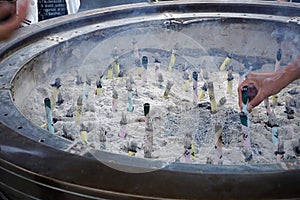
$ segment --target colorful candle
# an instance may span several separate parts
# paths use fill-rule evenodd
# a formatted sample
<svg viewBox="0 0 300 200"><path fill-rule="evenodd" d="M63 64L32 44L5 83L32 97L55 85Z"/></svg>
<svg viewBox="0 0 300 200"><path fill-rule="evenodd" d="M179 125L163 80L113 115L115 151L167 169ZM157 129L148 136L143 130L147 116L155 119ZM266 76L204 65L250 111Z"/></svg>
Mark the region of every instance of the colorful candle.
<svg viewBox="0 0 300 200"><path fill-rule="evenodd" d="M279 48L276 55L275 67L274 71L276 71L280 69L281 60L282 56L282 52L281 48Z"/></svg>
<svg viewBox="0 0 300 200"><path fill-rule="evenodd" d="M141 74L142 78L143 85L144 87L147 83L147 72L148 62L148 58L147 56L143 56L142 59L142 64L143 68L142 75Z"/></svg>
<svg viewBox="0 0 300 200"><path fill-rule="evenodd" d="M159 88L163 88L163 83L164 81L162 73L159 73L158 76L158 81L157 79L158 84L157 84Z"/></svg>
<svg viewBox="0 0 300 200"><path fill-rule="evenodd" d="M274 113L272 113L267 117L269 117L268 122L268 126L270 126L272 131L272 140L275 145L278 145L279 138L278 137L278 121Z"/></svg>
<svg viewBox="0 0 300 200"><path fill-rule="evenodd" d="M204 97L207 90L208 90L206 81L202 86L200 91L199 94L198 99L200 100Z"/></svg>
<svg viewBox="0 0 300 200"><path fill-rule="evenodd" d="M184 85L183 86L183 91L188 92L189 88L190 76L187 70L185 70L183 74Z"/></svg>
<svg viewBox="0 0 300 200"><path fill-rule="evenodd" d="M56 78L55 81L55 82L56 83L52 84L51 85L53 89L53 93L51 101L51 108L54 108L54 106L58 99L59 88L61 87L61 80L60 78Z"/></svg>
<svg viewBox="0 0 300 200"><path fill-rule="evenodd" d="M192 139L191 150L191 154L192 158L196 158L196 154L195 149L194 139Z"/></svg>
<svg viewBox="0 0 300 200"><path fill-rule="evenodd" d="M218 123L216 124L215 125L215 145L216 153L214 161L214 164L219 164L221 163L222 155L222 125Z"/></svg>
<svg viewBox="0 0 300 200"><path fill-rule="evenodd" d="M131 144L129 146L128 150L128 154L131 156L135 156L135 154L137 151L137 144L135 142L131 142Z"/></svg>
<svg viewBox="0 0 300 200"><path fill-rule="evenodd" d="M133 42L133 44L135 64L137 68L137 74L139 79L141 78L142 70L140 58L139 53L138 45L136 40L133 40L132 44Z"/></svg>
<svg viewBox="0 0 300 200"><path fill-rule="evenodd" d="M174 49L172 51L169 65L168 70L169 71L173 71L174 65L175 67L176 55L176 50L174 46Z"/></svg>
<svg viewBox="0 0 300 200"><path fill-rule="evenodd" d="M233 78L234 80L232 69L231 67L229 70L228 68L227 75L227 94L232 94Z"/></svg>
<svg viewBox="0 0 300 200"><path fill-rule="evenodd" d="M294 143L293 148L293 150L296 156L300 156L300 139L298 139L298 144L296 143Z"/></svg>
<svg viewBox="0 0 300 200"><path fill-rule="evenodd" d="M112 79L113 75L113 69L111 63L108 67L107 72L107 79Z"/></svg>
<svg viewBox="0 0 300 200"><path fill-rule="evenodd" d="M192 148L192 132L189 132L189 131L185 133L184 144L184 161L187 163L191 162Z"/></svg>
<svg viewBox="0 0 300 200"><path fill-rule="evenodd" d="M247 107L249 102L248 90L248 86L244 86L242 89L242 111L240 114L240 118L242 126L243 136L244 141L245 157L245 161L247 162L251 160L252 158L252 154L250 150L251 146L250 141L250 124Z"/></svg>
<svg viewBox="0 0 300 200"><path fill-rule="evenodd" d="M81 140L84 145L88 144L88 126L87 128L84 124L80 124L80 132Z"/></svg>
<svg viewBox="0 0 300 200"><path fill-rule="evenodd" d="M272 113L270 105L269 100L267 97L265 100L264 98L264 105L266 109L267 113L267 115L271 115Z"/></svg>
<svg viewBox="0 0 300 200"><path fill-rule="evenodd" d="M244 81L245 77L244 78L244 73L245 72L241 71L239 73L239 84L238 82L239 85Z"/></svg>
<svg viewBox="0 0 300 200"><path fill-rule="evenodd" d="M170 98L168 96L170 92L171 87L173 86L173 82L168 80L165 92L164 93L164 98Z"/></svg>
<svg viewBox="0 0 300 200"><path fill-rule="evenodd" d="M150 116L149 111L150 113L150 104L148 103L144 103L144 110L145 124L147 124L149 120Z"/></svg>
<svg viewBox="0 0 300 200"><path fill-rule="evenodd" d="M224 71L229 63L232 57L229 55L228 55L223 62L220 67L220 71Z"/></svg>
<svg viewBox="0 0 300 200"><path fill-rule="evenodd" d="M211 107L211 113L213 114L217 112L217 108L215 96L214 91L214 87L213 82L208 82L207 84L209 96Z"/></svg>
<svg viewBox="0 0 300 200"><path fill-rule="evenodd" d="M114 72L115 77L119 77L120 72L120 68L119 59L117 51L117 47L115 47L112 53L112 61L113 59L112 64L112 68Z"/></svg>
<svg viewBox="0 0 300 200"><path fill-rule="evenodd" d="M75 84L76 82L76 85L80 85L84 83L83 82L81 77L78 71L77 72Z"/></svg>
<svg viewBox="0 0 300 200"><path fill-rule="evenodd" d="M195 70L192 75L193 79L193 103L196 104L198 103L198 74Z"/></svg>
<svg viewBox="0 0 300 200"><path fill-rule="evenodd" d="M96 92L95 93L97 96L101 94L102 92L102 84L100 80L99 80L97 81L96 82Z"/></svg>
<svg viewBox="0 0 300 200"><path fill-rule="evenodd" d="M227 101L228 100L224 97L223 97L219 100L218 107L219 107L223 106Z"/></svg>
<svg viewBox="0 0 300 200"><path fill-rule="evenodd" d="M134 108L133 103L133 91L131 90L132 91L128 91L128 109L127 107L128 112L133 112Z"/></svg>
<svg viewBox="0 0 300 200"><path fill-rule="evenodd" d="M287 115L287 119L294 119L294 113L295 113L293 109L288 106L284 107L287 109L284 111Z"/></svg>
<svg viewBox="0 0 300 200"><path fill-rule="evenodd" d="M100 146L100 150L106 150L106 135L107 133L104 128L101 127L100 130L99 136Z"/></svg>
<svg viewBox="0 0 300 200"><path fill-rule="evenodd" d="M118 105L118 92L114 89L113 88L112 101L112 110L113 112L117 112L118 107L117 103Z"/></svg>
<svg viewBox="0 0 300 200"><path fill-rule="evenodd" d="M75 111L75 124L78 125L80 124L81 117L82 113L83 101L82 96L79 96L77 100L77 103Z"/></svg>
<svg viewBox="0 0 300 200"><path fill-rule="evenodd" d="M184 155L185 161L186 163L190 163L191 161L191 145L187 147L185 147Z"/></svg>
<svg viewBox="0 0 300 200"><path fill-rule="evenodd" d="M276 158L277 163L279 164L283 162L284 155L285 153L284 148L284 144L283 142L279 142L278 146L278 150L275 152Z"/></svg>
<svg viewBox="0 0 300 200"><path fill-rule="evenodd" d="M47 128L50 133L54 133L54 129L53 122L51 106L51 100L49 98L45 98L44 101L45 108L46 114L47 124Z"/></svg>
<svg viewBox="0 0 300 200"><path fill-rule="evenodd" d="M120 123L120 128L119 137L124 138L127 136L126 130L126 126L128 122L127 123L127 118L125 113L123 111L122 113L122 117Z"/></svg>
<svg viewBox="0 0 300 200"><path fill-rule="evenodd" d="M87 78L84 89L83 97L82 98L84 103L88 98L91 84L91 79Z"/></svg>
<svg viewBox="0 0 300 200"><path fill-rule="evenodd" d="M280 47L277 52L276 58L274 71L276 72L277 71L280 69L281 58L282 56L282 51ZM274 106L278 105L282 105L278 102L278 96L276 95L272 95L272 102Z"/></svg>
<svg viewBox="0 0 300 200"><path fill-rule="evenodd" d="M154 62L155 70L155 74L156 80L158 80L158 76L160 72L160 68L161 62L157 59L156 58Z"/></svg>
<svg viewBox="0 0 300 200"><path fill-rule="evenodd" d="M152 158L153 144L153 125L151 121L149 120L148 120L145 127L145 135L146 133L145 139L146 137L144 152L144 157L147 158Z"/></svg>
<svg viewBox="0 0 300 200"><path fill-rule="evenodd" d="M135 60L139 60L140 59L139 55L139 51L138 46L136 39L133 39L132 44L133 44L134 58Z"/></svg>
<svg viewBox="0 0 300 200"><path fill-rule="evenodd" d="M58 93L58 98L56 104L58 106L60 106L64 101L63 97L62 99L62 94L60 93Z"/></svg>

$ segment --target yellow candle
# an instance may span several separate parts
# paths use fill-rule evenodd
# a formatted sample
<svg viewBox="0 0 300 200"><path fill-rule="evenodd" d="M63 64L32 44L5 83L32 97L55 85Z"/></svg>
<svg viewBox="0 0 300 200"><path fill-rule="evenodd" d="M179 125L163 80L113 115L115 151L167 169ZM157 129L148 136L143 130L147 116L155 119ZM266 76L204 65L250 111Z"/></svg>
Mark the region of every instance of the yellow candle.
<svg viewBox="0 0 300 200"><path fill-rule="evenodd" d="M226 57L224 61L220 67L220 71L224 71L229 63L231 59L230 57Z"/></svg>

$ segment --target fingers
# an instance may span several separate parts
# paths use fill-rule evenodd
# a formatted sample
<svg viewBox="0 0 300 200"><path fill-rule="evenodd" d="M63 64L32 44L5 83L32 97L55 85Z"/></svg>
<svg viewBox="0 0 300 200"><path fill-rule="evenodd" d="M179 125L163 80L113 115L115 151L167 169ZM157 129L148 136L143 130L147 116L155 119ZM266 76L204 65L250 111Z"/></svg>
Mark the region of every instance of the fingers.
<svg viewBox="0 0 300 200"><path fill-rule="evenodd" d="M238 90L238 101L240 109L242 110L242 89L244 86L248 86L248 93L249 101L247 109L250 113L254 107L258 105L264 100L262 92L258 89L260 88L259 81L258 77L262 77L264 78L269 76L269 74L255 73L249 73L249 74L245 80L239 85Z"/></svg>
<svg viewBox="0 0 300 200"><path fill-rule="evenodd" d="M251 112L253 108L257 106L265 99L264 95L263 95L261 90L259 90L257 94L249 103L247 108L249 112Z"/></svg>

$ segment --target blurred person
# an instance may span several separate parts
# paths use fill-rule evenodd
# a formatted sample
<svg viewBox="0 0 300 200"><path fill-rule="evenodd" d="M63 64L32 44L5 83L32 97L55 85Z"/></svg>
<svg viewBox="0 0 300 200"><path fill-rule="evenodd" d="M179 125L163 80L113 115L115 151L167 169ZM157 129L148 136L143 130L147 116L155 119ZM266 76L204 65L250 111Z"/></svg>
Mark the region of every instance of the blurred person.
<svg viewBox="0 0 300 200"><path fill-rule="evenodd" d="M26 19L27 25L41 21L65 15L77 13L79 9L80 5L80 0L29 0L29 6L28 13L26 17ZM17 3L18 5L18 0Z"/></svg>
<svg viewBox="0 0 300 200"><path fill-rule="evenodd" d="M16 8L14 4L7 1L4 1L0 2L0 41L3 40L7 39L12 35L13 31L19 27L21 22L25 19L26 14L28 7L28 0L19 0L18 15L16 13Z"/></svg>
<svg viewBox="0 0 300 200"><path fill-rule="evenodd" d="M270 96L278 93L290 83L300 78L300 55L296 60L290 63L286 66L275 72L267 73L257 73L253 72L249 73L244 81L240 84L238 88L239 103L240 109L242 106L241 95L241 91L242 87L247 86L253 84L256 89L257 94L253 98L249 98L248 111L251 112L253 108L259 105L262 101Z"/></svg>

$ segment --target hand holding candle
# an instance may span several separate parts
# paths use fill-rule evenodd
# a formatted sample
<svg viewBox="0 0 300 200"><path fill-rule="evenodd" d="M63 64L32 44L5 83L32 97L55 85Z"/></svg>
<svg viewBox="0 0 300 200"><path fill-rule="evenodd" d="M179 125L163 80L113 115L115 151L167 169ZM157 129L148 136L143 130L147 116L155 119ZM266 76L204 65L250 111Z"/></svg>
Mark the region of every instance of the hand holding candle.
<svg viewBox="0 0 300 200"><path fill-rule="evenodd" d="M272 95L276 94L289 84L291 82L299 78L300 78L300 55L298 58L285 67L275 72L269 73L255 73L253 72L249 73L245 80L238 86L239 102L240 109L242 106L242 96L241 89L245 86L252 84L256 91L257 91L257 95L254 96L253 99L249 99L250 101L247 108L250 113L253 108L259 105L263 100Z"/></svg>

